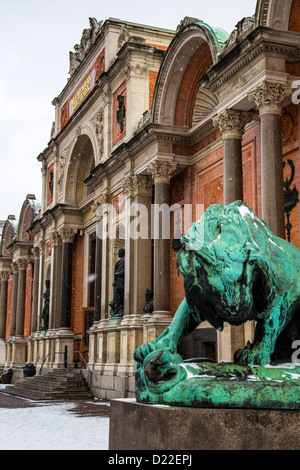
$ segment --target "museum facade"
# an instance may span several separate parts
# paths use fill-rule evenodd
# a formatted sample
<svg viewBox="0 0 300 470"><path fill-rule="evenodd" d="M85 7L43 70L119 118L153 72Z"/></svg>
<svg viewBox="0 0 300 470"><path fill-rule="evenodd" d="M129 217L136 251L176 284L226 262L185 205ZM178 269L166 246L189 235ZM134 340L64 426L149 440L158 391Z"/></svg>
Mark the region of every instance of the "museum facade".
<svg viewBox="0 0 300 470"><path fill-rule="evenodd" d="M47 369L63 367L65 352L69 365L82 368L90 373L93 393L100 398L133 397L135 389L133 352L141 343L155 340L171 321L184 296L183 280L178 274L174 245L191 222L212 204L226 204L242 199L276 234L300 248L300 206L298 198L300 183L299 127L300 45L300 0L258 0L255 15L243 18L229 34L196 18L185 17L174 31L127 22L111 18L102 23L90 17L90 27L84 30L80 42L70 54L70 77L65 87L54 100L55 116L49 144L38 157L42 170L42 197L40 203L31 193L27 196L18 218L12 215L0 224L1 241L0 264L1 285L0 306L0 368L20 371L28 361ZM253 340L254 327L251 323L238 327L227 325L222 333L215 331L207 322L181 343L180 352L183 357L207 357L220 361L231 361L235 351ZM170 224L167 236L154 229L158 216L156 207L172 208L168 213Z"/></svg>

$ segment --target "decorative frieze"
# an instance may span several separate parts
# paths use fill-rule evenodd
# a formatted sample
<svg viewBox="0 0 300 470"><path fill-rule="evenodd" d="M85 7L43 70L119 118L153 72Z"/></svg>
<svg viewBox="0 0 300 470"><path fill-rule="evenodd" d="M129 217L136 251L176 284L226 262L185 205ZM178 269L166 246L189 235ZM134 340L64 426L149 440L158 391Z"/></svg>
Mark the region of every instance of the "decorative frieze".
<svg viewBox="0 0 300 470"><path fill-rule="evenodd" d="M261 84L252 92L248 96L249 101L256 104L257 107L261 116L265 114L273 114L282 115L282 111L283 103L291 93L290 89L280 83L274 83L265 81Z"/></svg>
<svg viewBox="0 0 300 470"><path fill-rule="evenodd" d="M230 109L229 109L222 112L214 122L215 127L219 127L223 139L242 139L242 135L243 135L246 124L251 122L252 118L251 113L244 112Z"/></svg>
<svg viewBox="0 0 300 470"><path fill-rule="evenodd" d="M156 160L150 164L147 168L147 172L151 174L153 178L154 184L170 184L170 181L177 168L177 163L173 162L161 161Z"/></svg>

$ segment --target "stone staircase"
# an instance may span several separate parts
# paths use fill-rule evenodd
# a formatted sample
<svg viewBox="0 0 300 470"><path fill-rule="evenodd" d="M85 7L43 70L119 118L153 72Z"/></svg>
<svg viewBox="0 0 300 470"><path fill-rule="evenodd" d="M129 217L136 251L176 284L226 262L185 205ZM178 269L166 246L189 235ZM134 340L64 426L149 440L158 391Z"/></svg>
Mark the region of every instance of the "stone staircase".
<svg viewBox="0 0 300 470"><path fill-rule="evenodd" d="M33 377L28 377L24 379L12 386L8 386L0 392L2 393L9 394L18 397L29 399L36 401L54 401L83 400L94 398L89 388L87 383L80 370L72 369L52 369L44 372L43 375L37 375Z"/></svg>

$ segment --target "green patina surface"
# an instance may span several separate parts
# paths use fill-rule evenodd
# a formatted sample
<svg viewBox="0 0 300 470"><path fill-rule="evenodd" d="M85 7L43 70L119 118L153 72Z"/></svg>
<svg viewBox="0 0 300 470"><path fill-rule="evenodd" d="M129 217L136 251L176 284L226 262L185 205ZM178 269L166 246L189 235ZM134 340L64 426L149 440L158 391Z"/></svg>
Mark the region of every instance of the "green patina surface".
<svg viewBox="0 0 300 470"><path fill-rule="evenodd" d="M211 206L181 241L177 257L179 270L184 279L185 297L177 311L171 324L156 341L140 346L135 352L138 402L163 403L187 406L206 406L299 409L299 374L286 367L276 368L269 366L275 362L290 363L293 351L292 343L300 338L300 250L274 235L263 221L256 216L243 202L239 201L226 207L218 205ZM182 358L174 353L184 337L194 330L202 321L207 321L219 331L223 330L224 322L237 326L252 320L256 320L256 330L253 344L248 343L245 349L237 351L235 355L235 364L219 364L183 365Z"/></svg>

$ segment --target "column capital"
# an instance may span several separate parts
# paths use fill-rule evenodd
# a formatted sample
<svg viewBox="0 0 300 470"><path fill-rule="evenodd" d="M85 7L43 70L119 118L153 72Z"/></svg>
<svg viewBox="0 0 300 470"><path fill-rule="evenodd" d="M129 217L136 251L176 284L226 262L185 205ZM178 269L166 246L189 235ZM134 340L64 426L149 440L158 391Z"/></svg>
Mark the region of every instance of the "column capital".
<svg viewBox="0 0 300 470"><path fill-rule="evenodd" d="M227 109L218 115L218 118L214 122L214 126L219 128L223 139L241 139L244 132L245 125L252 121L252 114L248 112L245 112L231 109Z"/></svg>
<svg viewBox="0 0 300 470"><path fill-rule="evenodd" d="M156 161L154 161L148 165L147 170L152 176L153 178L154 184L170 184L170 181L177 168L177 163L173 162L163 161L154 160Z"/></svg>
<svg viewBox="0 0 300 470"><path fill-rule="evenodd" d="M255 90L248 94L248 99L250 102L255 103L258 109L261 116L267 114L278 115L282 116L282 110L283 104L285 100L291 93L291 89L287 86L283 84L265 81L263 83L257 86Z"/></svg>
<svg viewBox="0 0 300 470"><path fill-rule="evenodd" d="M122 185L126 198L135 197L136 195L151 196L152 194L152 190L153 182L151 177L146 175L136 175L132 176L125 178Z"/></svg>
<svg viewBox="0 0 300 470"><path fill-rule="evenodd" d="M23 259L18 259L16 262L17 265L19 270L21 271L22 270L26 270L28 265L30 261L31 260L27 259L21 258Z"/></svg>
<svg viewBox="0 0 300 470"><path fill-rule="evenodd" d="M8 271L1 271L0 274L0 281L3 282L7 282L10 275L10 272Z"/></svg>
<svg viewBox="0 0 300 470"><path fill-rule="evenodd" d="M53 247L60 246L62 242L61 236L58 230L53 230L50 235L51 246Z"/></svg>
<svg viewBox="0 0 300 470"><path fill-rule="evenodd" d="M13 274L17 274L19 269L18 268L18 264L16 262L12 262L11 265L11 269L13 273Z"/></svg>
<svg viewBox="0 0 300 470"><path fill-rule="evenodd" d="M60 236L63 243L73 243L74 238L76 234L76 230L75 230L72 228L61 228L59 231Z"/></svg>

